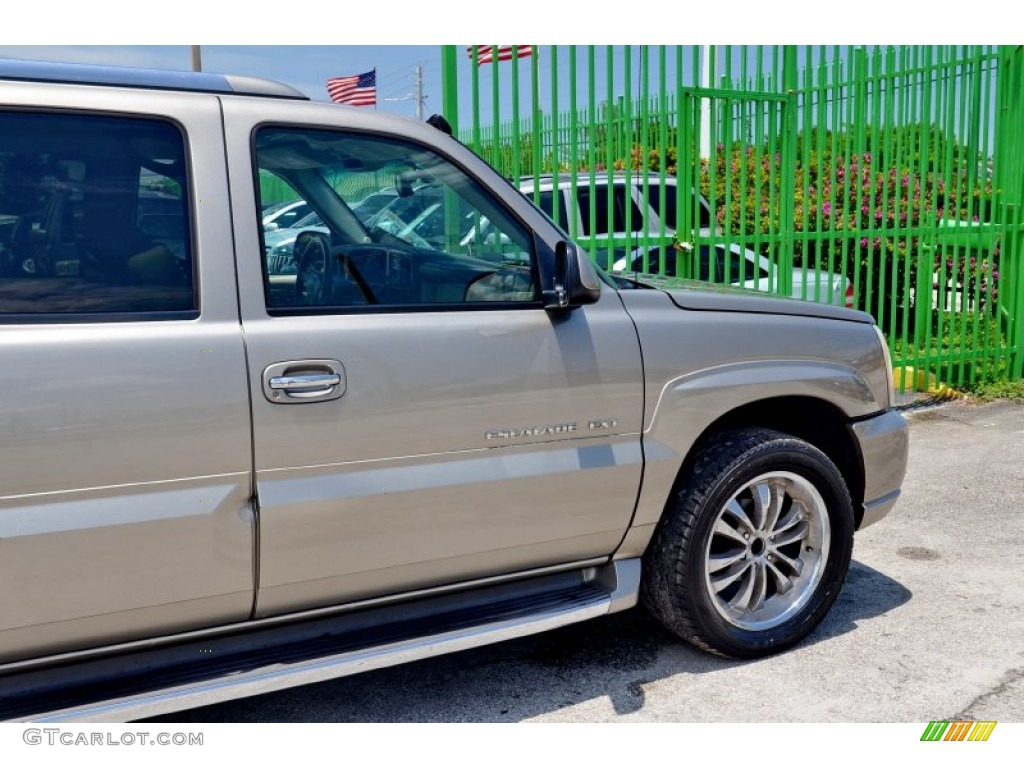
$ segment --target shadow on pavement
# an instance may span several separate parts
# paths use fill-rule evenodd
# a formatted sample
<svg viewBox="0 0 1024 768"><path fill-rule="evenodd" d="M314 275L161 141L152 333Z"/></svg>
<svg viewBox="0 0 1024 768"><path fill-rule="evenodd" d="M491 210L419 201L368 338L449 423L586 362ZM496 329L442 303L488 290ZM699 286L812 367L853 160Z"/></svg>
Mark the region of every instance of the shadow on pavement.
<svg viewBox="0 0 1024 768"><path fill-rule="evenodd" d="M714 658L676 639L640 608L531 637L337 680L168 715L153 721L182 722L485 722L520 721L606 695L617 714L635 713L644 706L644 684L673 675L697 675L760 662L742 662ZM856 630L858 622L879 616L907 602L912 594L898 582L854 560L841 595L821 626L801 646L806 647Z"/></svg>

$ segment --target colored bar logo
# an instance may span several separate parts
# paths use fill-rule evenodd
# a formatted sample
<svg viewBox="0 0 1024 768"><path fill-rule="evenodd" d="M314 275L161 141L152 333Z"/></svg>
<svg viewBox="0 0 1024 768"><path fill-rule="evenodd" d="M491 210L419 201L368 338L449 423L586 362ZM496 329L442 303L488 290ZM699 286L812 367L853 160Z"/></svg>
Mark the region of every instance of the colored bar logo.
<svg viewBox="0 0 1024 768"><path fill-rule="evenodd" d="M987 741L998 721L931 721L928 725L921 737L920 741Z"/></svg>

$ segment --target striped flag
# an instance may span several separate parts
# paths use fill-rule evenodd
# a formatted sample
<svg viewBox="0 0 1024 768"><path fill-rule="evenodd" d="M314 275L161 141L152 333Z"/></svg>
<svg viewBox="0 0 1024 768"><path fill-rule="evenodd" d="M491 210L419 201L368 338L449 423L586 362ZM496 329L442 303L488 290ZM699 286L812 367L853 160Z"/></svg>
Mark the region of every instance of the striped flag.
<svg viewBox="0 0 1024 768"><path fill-rule="evenodd" d="M368 72L356 75L332 78L327 81L327 90L330 97L333 102L355 106L376 106L377 97L375 69Z"/></svg>
<svg viewBox="0 0 1024 768"><path fill-rule="evenodd" d="M533 47L530 45L508 45L504 46L477 46L477 65L493 63L495 59L495 50L497 61L504 61L531 56ZM473 55L473 46L467 47L467 55L472 61Z"/></svg>

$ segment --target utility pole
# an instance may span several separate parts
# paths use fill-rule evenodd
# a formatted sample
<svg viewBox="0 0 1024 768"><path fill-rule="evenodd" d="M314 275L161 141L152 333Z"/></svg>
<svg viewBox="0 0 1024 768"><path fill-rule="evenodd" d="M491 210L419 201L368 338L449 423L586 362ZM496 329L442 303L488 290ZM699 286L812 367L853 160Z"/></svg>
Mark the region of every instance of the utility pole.
<svg viewBox="0 0 1024 768"><path fill-rule="evenodd" d="M194 44L191 48L192 70L196 72L202 71L201 56L200 46Z"/></svg>
<svg viewBox="0 0 1024 768"><path fill-rule="evenodd" d="M423 120L424 104L423 81L423 70L422 65L417 65L416 71L417 83L417 118L422 121Z"/></svg>
<svg viewBox="0 0 1024 768"><path fill-rule="evenodd" d="M402 96L381 99L385 102L403 102L416 99L416 115L419 120L423 120L425 101L423 71L422 65L416 65L416 93L408 93Z"/></svg>

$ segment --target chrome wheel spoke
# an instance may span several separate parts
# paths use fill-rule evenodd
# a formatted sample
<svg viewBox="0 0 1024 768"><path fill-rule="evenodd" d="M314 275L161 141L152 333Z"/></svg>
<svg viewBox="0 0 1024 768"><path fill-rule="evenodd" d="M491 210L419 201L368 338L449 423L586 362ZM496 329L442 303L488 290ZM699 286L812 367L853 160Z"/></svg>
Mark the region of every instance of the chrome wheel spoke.
<svg viewBox="0 0 1024 768"><path fill-rule="evenodd" d="M776 592L781 595L786 595L793 587L793 581L777 567L775 563L769 561L767 565L769 574L774 582L776 588Z"/></svg>
<svg viewBox="0 0 1024 768"><path fill-rule="evenodd" d="M752 488L752 494L754 502L755 523L758 530L765 530L768 516L772 501L772 487L766 482L758 484Z"/></svg>
<svg viewBox="0 0 1024 768"><path fill-rule="evenodd" d="M708 573L716 573L737 563L744 559L747 555L746 550L730 553L731 554L713 556L709 558Z"/></svg>
<svg viewBox="0 0 1024 768"><path fill-rule="evenodd" d="M763 604L766 593L766 579L764 563L754 562L747 572L744 580L740 586L740 590L729 603L739 611L748 612L756 611Z"/></svg>
<svg viewBox="0 0 1024 768"><path fill-rule="evenodd" d="M781 553L773 548L772 555L776 562L776 564L780 563L786 568L795 576L799 576L803 570L803 561L798 558L791 558Z"/></svg>
<svg viewBox="0 0 1024 768"><path fill-rule="evenodd" d="M731 541L736 542L741 546L745 546L747 541L742 534L731 526L724 520L720 518L716 523L713 530L713 535L721 536Z"/></svg>
<svg viewBox="0 0 1024 768"><path fill-rule="evenodd" d="M715 593L719 593L748 574L751 569L751 562L745 561L729 569L724 573L710 580Z"/></svg>
<svg viewBox="0 0 1024 768"><path fill-rule="evenodd" d="M772 531L772 535L775 536L803 522L806 518L806 510L802 502L794 501L786 515L777 521Z"/></svg>
<svg viewBox="0 0 1024 768"><path fill-rule="evenodd" d="M772 536L771 540L773 548L780 548L793 543L800 541L806 537L808 530L806 522L802 521L798 521L795 525L783 531Z"/></svg>
<svg viewBox="0 0 1024 768"><path fill-rule="evenodd" d="M738 520L740 525L748 531L746 532L752 532L756 530L755 526L737 499L733 498L726 506L726 511ZM720 523L722 519L720 516Z"/></svg>
<svg viewBox="0 0 1024 768"><path fill-rule="evenodd" d="M786 497L781 483L770 483L770 489L771 493L762 530L766 532L772 532L778 523L784 501Z"/></svg>

